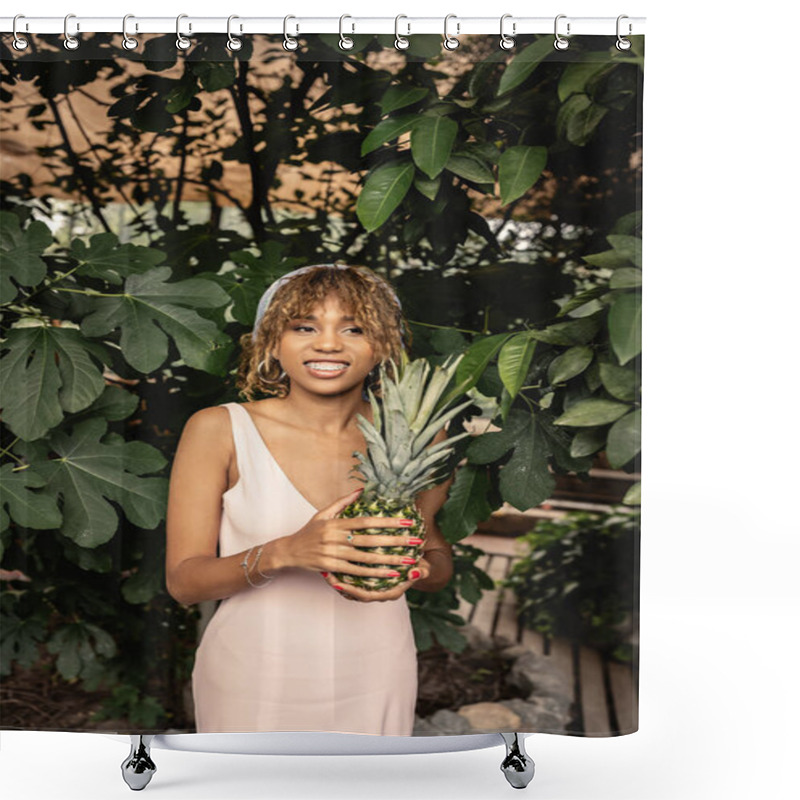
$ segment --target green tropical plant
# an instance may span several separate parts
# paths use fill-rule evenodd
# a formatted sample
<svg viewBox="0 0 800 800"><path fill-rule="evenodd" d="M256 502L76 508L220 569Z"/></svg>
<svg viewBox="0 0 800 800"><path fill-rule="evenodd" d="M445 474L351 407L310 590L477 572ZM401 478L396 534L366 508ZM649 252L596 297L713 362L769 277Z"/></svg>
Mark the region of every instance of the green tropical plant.
<svg viewBox="0 0 800 800"><path fill-rule="evenodd" d="M610 656L622 661L630 661L634 656L631 633L635 627L630 614L638 604L638 564L640 517L638 511L620 507L607 514L573 512L559 519L537 521L534 529L518 539L525 547L525 552L503 584L515 591L519 616L522 624L549 637L562 637L600 648Z"/></svg>

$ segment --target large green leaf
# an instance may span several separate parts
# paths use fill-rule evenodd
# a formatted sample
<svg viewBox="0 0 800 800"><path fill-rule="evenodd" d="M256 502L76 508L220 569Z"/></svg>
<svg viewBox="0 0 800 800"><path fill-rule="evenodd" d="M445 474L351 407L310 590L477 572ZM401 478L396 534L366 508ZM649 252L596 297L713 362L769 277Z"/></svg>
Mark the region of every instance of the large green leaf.
<svg viewBox="0 0 800 800"><path fill-rule="evenodd" d="M450 489L447 501L437 515L437 522L446 540L451 543L459 541L474 532L479 522L488 519L493 510L487 497L490 487L489 477L486 467L467 464L458 469L455 479Z"/></svg>
<svg viewBox="0 0 800 800"><path fill-rule="evenodd" d="M640 382L640 377L635 369L618 366L614 364L604 362L599 365L600 377L604 387L615 398L625 401L633 401L636 397Z"/></svg>
<svg viewBox="0 0 800 800"><path fill-rule="evenodd" d="M408 114L397 117L389 118L378 123L375 127L366 137L361 146L361 155L363 156L379 148L382 144L392 141L413 128L421 119L417 114Z"/></svg>
<svg viewBox="0 0 800 800"><path fill-rule="evenodd" d="M581 429L575 433L570 446L570 455L575 458L579 458L589 456L604 448L606 443L606 429L603 427L591 427Z"/></svg>
<svg viewBox="0 0 800 800"><path fill-rule="evenodd" d="M229 342L229 338L219 330L215 323L200 316L193 308L217 307L227 303L229 298L222 288L213 281L197 278L167 283L172 271L167 267L156 267L141 275L130 275L125 282L125 292L119 295L105 295L95 299L93 312L83 319L81 327L84 334L91 337L103 336L115 330L120 330L120 345L123 355L130 365L140 372L149 373L162 365L168 356L168 337L173 339L181 357L188 366L202 370L210 369L214 361L213 352Z"/></svg>
<svg viewBox="0 0 800 800"><path fill-rule="evenodd" d="M44 280L47 272L47 266L40 256L54 240L49 229L42 221L32 221L23 232L17 214L4 210L0 214L0 303L4 304L12 302L16 298L18 290L11 279L24 286L35 286Z"/></svg>
<svg viewBox="0 0 800 800"><path fill-rule="evenodd" d="M543 436L536 423L534 416L530 415L527 424L520 434L512 458L501 468L499 484L503 499L518 509L523 511L537 506L551 496L555 487L555 479L548 469L549 450Z"/></svg>
<svg viewBox="0 0 800 800"><path fill-rule="evenodd" d="M494 184L494 176L490 164L478 157L474 155L462 153L456 153L451 155L446 165L446 169L467 180L479 184Z"/></svg>
<svg viewBox="0 0 800 800"><path fill-rule="evenodd" d="M254 324L258 303L266 287L290 271L306 263L303 258L288 258L284 256L285 245L274 240L260 243L260 253L255 254L247 250L238 250L230 253L230 259L236 263L236 269L212 277L225 291L232 301L231 314L239 322L248 327Z"/></svg>
<svg viewBox="0 0 800 800"><path fill-rule="evenodd" d="M592 341L600 327L600 321L598 315L594 315L564 322L554 323L543 329L527 331L527 336L550 344L571 346L578 345L584 345Z"/></svg>
<svg viewBox="0 0 800 800"><path fill-rule="evenodd" d="M86 342L77 330L60 327L37 326L11 329L2 345L7 352L0 360L0 392L3 398L3 420L20 439L28 441L42 437L46 432L60 423L65 412L77 412L90 404L102 393L105 384L102 375L102 364L96 363L104 356L104 349L95 343Z"/></svg>
<svg viewBox="0 0 800 800"><path fill-rule="evenodd" d="M165 516L168 481L162 477L139 477L163 469L166 461L157 449L143 442L125 442L118 436L110 435L102 438L106 431L106 422L99 417L78 422L70 435L60 430L54 433L46 445L38 444L28 450L20 448L31 459L31 467L46 480L44 492L54 498L61 497L63 518L62 533L83 547L95 547L110 540L118 528L119 520L112 501L121 507L128 520L139 527L153 529ZM58 452L59 458L47 459L47 450Z"/></svg>
<svg viewBox="0 0 800 800"><path fill-rule="evenodd" d="M510 332L486 337L478 340L469 347L457 368L453 387L437 405L437 411L450 405L455 399L460 397L476 385L489 363L507 340L515 334Z"/></svg>
<svg viewBox="0 0 800 800"><path fill-rule="evenodd" d="M614 423L608 433L606 452L609 463L613 468L621 468L638 454L641 449L641 411L637 409L632 411Z"/></svg>
<svg viewBox="0 0 800 800"><path fill-rule="evenodd" d="M548 379L551 384L563 383L580 374L587 368L592 361L594 352L592 348L585 346L574 346L555 358L548 366Z"/></svg>
<svg viewBox="0 0 800 800"><path fill-rule="evenodd" d="M9 462L0 466L0 530L5 530L11 520L24 527L36 529L55 529L61 524L62 516L53 497L31 490L43 487L46 481L30 467L19 469ZM7 505L8 513L4 510Z"/></svg>
<svg viewBox="0 0 800 800"><path fill-rule="evenodd" d="M552 37L542 36L515 55L506 68L501 78L498 89L498 96L505 94L515 88L531 75L541 61L554 52Z"/></svg>
<svg viewBox="0 0 800 800"><path fill-rule="evenodd" d="M529 424L530 412L515 408L510 410L507 421L500 431L484 433L471 439L466 450L466 455L469 462L473 464L490 464L500 459L517 444L521 433Z"/></svg>
<svg viewBox="0 0 800 800"><path fill-rule="evenodd" d="M357 201L356 210L360 222L368 232L374 231L384 223L403 200L413 182L414 166L410 161L385 163L369 173Z"/></svg>
<svg viewBox="0 0 800 800"><path fill-rule="evenodd" d="M635 288L642 285L642 273L640 269L629 267L620 267L622 268L616 269L609 282L609 288L614 289Z"/></svg>
<svg viewBox="0 0 800 800"><path fill-rule="evenodd" d="M571 143L578 146L582 146L588 143L597 127L609 109L594 102L585 94L573 94L560 108L556 121L556 125L559 135L564 137Z"/></svg>
<svg viewBox="0 0 800 800"><path fill-rule="evenodd" d="M606 424L618 419L630 410L630 405L602 398L588 398L578 401L554 421L554 425L566 425L576 427L587 427Z"/></svg>
<svg viewBox="0 0 800 800"><path fill-rule="evenodd" d="M614 249L635 266L641 268L642 266L642 239L636 236L620 235L609 235L607 239Z"/></svg>
<svg viewBox="0 0 800 800"><path fill-rule="evenodd" d="M537 342L526 334L518 334L509 339L501 348L498 359L498 369L500 377L512 400L516 396L523 385L528 373Z"/></svg>
<svg viewBox="0 0 800 800"><path fill-rule="evenodd" d="M410 139L412 156L416 166L431 179L436 178L448 162L458 130L458 124L447 116L440 115L436 116L423 116L412 129Z"/></svg>
<svg viewBox="0 0 800 800"><path fill-rule="evenodd" d="M420 101L428 95L428 89L423 87L407 86L392 86L387 89L382 98L380 103L381 107L381 114L385 115L397 109L402 108Z"/></svg>
<svg viewBox="0 0 800 800"><path fill-rule="evenodd" d="M615 297L608 316L609 337L613 350L619 361L623 366L641 352L641 295L637 292L624 292L619 294Z"/></svg>
<svg viewBox="0 0 800 800"><path fill-rule="evenodd" d="M529 146L520 145L507 148L502 154L499 160L498 173L498 179L502 205L506 205L524 195L534 184L540 176L547 162L547 148L538 146Z"/></svg>
<svg viewBox="0 0 800 800"><path fill-rule="evenodd" d="M79 239L73 240L71 256L79 262L74 274L102 279L118 285L128 275L145 272L163 262L167 255L163 251L129 243L120 244L117 236L113 233L103 233L92 235L89 245Z"/></svg>

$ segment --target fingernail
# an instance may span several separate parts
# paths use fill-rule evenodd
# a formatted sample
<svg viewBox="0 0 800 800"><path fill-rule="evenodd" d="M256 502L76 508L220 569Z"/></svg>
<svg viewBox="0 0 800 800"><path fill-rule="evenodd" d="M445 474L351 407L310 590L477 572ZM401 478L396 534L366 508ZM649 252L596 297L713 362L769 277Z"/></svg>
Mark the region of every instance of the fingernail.
<svg viewBox="0 0 800 800"><path fill-rule="evenodd" d="M408 543L411 545L418 545L422 543L424 541L420 538L409 538Z"/></svg>
<svg viewBox="0 0 800 800"><path fill-rule="evenodd" d="M344 590L344 587L340 585L334 585L334 588L337 590Z"/></svg>
<svg viewBox="0 0 800 800"><path fill-rule="evenodd" d="M420 577L421 573L419 570L412 570L409 575L409 576L412 580L416 580Z"/></svg>
<svg viewBox="0 0 800 800"><path fill-rule="evenodd" d="M325 578L328 577L329 573L327 572L320 572L321 576Z"/></svg>
<svg viewBox="0 0 800 800"><path fill-rule="evenodd" d="M402 563L405 564L415 564L417 563L417 559L409 557L406 557L402 559Z"/></svg>
<svg viewBox="0 0 800 800"><path fill-rule="evenodd" d="M402 519L399 524L402 526L409 527L410 527L414 525L414 521L412 520Z"/></svg>
<svg viewBox="0 0 800 800"><path fill-rule="evenodd" d="M395 577L400 575L400 572L396 571L389 571L388 573L387 571L387 576Z"/></svg>

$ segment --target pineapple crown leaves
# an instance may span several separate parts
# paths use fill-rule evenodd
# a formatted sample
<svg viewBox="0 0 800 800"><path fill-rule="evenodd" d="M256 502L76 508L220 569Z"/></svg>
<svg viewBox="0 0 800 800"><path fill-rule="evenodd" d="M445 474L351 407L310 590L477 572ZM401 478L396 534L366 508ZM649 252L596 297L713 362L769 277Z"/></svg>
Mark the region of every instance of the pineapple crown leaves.
<svg viewBox="0 0 800 800"><path fill-rule="evenodd" d="M404 358L401 369L391 360L390 366L394 374L390 377L384 365L380 367L383 402L379 403L372 392L368 391L374 419L373 424L358 414L358 424L367 442L367 455L355 452L367 480L365 490L370 489L399 498L409 498L437 481L433 474L444 463L452 452L454 442L470 434L464 432L425 449L429 443L448 421L471 403L469 399L453 408L447 409L459 396L454 396L444 405L437 406L463 355L447 358L443 365L435 367L431 376L431 366L425 358L410 362Z"/></svg>

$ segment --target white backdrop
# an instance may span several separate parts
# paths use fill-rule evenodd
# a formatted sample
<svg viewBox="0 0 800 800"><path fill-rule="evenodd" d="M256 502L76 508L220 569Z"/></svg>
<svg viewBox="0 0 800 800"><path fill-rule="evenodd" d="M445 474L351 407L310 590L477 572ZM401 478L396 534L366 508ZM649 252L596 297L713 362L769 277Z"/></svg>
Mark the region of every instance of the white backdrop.
<svg viewBox="0 0 800 800"><path fill-rule="evenodd" d="M796 63L783 32L797 28L798 11L767 1L747 11L745 4L725 4L725 17L683 0L661 3L571 2L567 5L513 3L497 9L473 0L404 2L402 6L350 0L346 7L302 0L274 7L246 0L226 9L205 0L180 4L142 0L110 10L108 0L84 0L79 6L53 0L11 6L2 13L35 16L166 15L315 16L361 15L478 16L502 15L646 16L645 122L644 465L644 507L642 557L640 732L613 740L533 735L527 745L537 764L537 776L526 792L540 800L688 800L796 797L797 781L790 771L797 749L798 690L796 649L800 596L793 585L800 548L793 457L798 446L795 331L800 287L796 238L798 176L797 127L788 120L796 95ZM152 797L189 800L266 798L501 798L513 793L499 770L503 747L483 751L419 756L290 757L226 756L154 751L159 770L146 792ZM0 783L7 798L104 798L129 795L118 770L128 747L98 734L3 732L0 736Z"/></svg>

